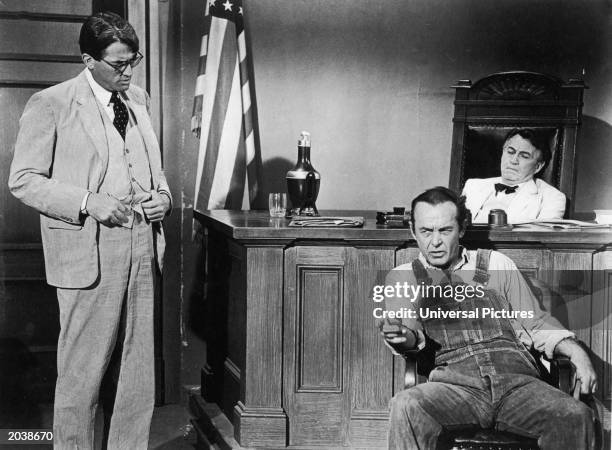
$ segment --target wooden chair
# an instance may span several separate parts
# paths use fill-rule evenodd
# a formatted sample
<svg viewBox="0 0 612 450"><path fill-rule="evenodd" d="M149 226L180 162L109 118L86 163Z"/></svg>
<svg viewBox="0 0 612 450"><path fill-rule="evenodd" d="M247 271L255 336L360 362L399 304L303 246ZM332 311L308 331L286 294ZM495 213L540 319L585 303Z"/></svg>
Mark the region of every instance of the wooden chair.
<svg viewBox="0 0 612 450"><path fill-rule="evenodd" d="M507 432L490 429L468 429L464 430L448 431L439 436L438 449L461 450L539 450L537 440ZM572 386L572 365L568 358L557 356L551 361L549 383L569 394ZM405 362L405 370L404 387L409 388L424 380L427 370L419 370L418 357L417 352L408 352L403 355Z"/></svg>
<svg viewBox="0 0 612 450"><path fill-rule="evenodd" d="M571 79L566 83L557 78L539 73L514 71L490 75L472 84L470 80L460 80L454 88L456 88L449 187L457 192L461 191L466 180L470 178L483 178L499 176L499 166L503 142L506 135L512 128L535 128L549 138L552 159L540 175L542 179L562 191L568 199L567 216L572 216L574 206L575 178L575 164L579 127L581 123L584 85L582 80Z"/></svg>

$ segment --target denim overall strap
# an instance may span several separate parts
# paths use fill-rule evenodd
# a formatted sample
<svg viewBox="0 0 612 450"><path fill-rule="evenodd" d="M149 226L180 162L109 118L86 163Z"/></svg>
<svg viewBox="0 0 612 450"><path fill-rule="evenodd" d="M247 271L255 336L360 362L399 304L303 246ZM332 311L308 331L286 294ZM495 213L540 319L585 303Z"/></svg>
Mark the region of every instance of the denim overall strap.
<svg viewBox="0 0 612 450"><path fill-rule="evenodd" d="M423 283L425 285L432 285L432 280L427 271L420 260L418 258L412 261L412 268L414 275L416 279L419 284Z"/></svg>
<svg viewBox="0 0 612 450"><path fill-rule="evenodd" d="M475 272L473 279L474 282L484 285L487 285L489 278L489 274L488 270L491 251L490 249L477 249L477 258Z"/></svg>

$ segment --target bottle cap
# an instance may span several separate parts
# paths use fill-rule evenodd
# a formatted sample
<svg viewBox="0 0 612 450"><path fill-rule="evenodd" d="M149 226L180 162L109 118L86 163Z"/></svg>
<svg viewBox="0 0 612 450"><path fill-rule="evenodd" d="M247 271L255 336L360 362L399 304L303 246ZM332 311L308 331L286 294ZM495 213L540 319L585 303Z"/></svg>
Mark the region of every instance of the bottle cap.
<svg viewBox="0 0 612 450"><path fill-rule="evenodd" d="M305 147L309 147L311 146L310 133L306 131L302 131L298 140L298 146Z"/></svg>

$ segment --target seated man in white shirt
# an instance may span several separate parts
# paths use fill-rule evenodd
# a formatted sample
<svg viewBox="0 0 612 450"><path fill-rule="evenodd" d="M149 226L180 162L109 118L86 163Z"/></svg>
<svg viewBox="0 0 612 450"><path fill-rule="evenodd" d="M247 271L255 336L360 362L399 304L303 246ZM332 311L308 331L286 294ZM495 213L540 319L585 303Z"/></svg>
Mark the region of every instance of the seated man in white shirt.
<svg viewBox="0 0 612 450"><path fill-rule="evenodd" d="M487 223L489 212L494 209L501 209L505 211L510 224L538 220L564 218L566 199L563 193L535 176L544 169L551 156L547 140L536 131L531 129L513 129L508 134L504 142L500 166L501 177L482 179L467 179L462 193L466 198L466 206L471 211L473 223Z"/></svg>

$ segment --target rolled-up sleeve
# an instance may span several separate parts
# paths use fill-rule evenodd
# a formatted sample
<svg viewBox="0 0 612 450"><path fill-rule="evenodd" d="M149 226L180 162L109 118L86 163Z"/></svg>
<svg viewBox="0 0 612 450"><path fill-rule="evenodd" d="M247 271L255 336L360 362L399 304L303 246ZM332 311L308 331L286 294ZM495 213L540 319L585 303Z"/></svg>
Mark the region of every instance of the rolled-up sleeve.
<svg viewBox="0 0 612 450"><path fill-rule="evenodd" d="M490 271L492 279L492 284L499 284L499 289L503 294L513 310L525 316L531 315L533 317L523 317L519 314L516 319L512 319L513 324L519 338L525 345L545 354L548 358L552 358L555 348L560 341L568 337L575 337L574 333L568 330L555 318L548 312L542 309L538 300L527 282L512 260L497 252L491 252Z"/></svg>

